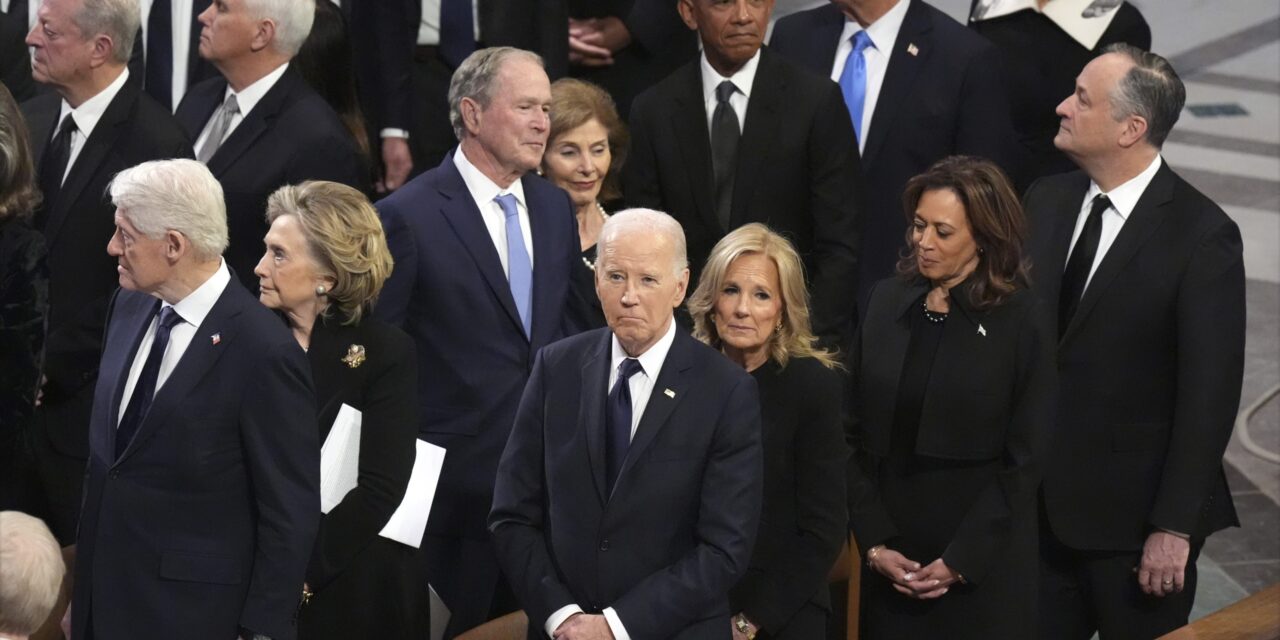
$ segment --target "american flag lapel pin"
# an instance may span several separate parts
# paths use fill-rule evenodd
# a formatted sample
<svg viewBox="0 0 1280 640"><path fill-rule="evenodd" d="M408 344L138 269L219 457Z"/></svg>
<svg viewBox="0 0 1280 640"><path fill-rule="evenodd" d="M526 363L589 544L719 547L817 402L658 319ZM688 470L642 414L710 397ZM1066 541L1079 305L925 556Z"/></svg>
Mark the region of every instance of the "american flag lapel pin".
<svg viewBox="0 0 1280 640"><path fill-rule="evenodd" d="M913 43L909 43L907 50L908 54L914 57L918 55L919 51L918 47Z"/></svg>
<svg viewBox="0 0 1280 640"><path fill-rule="evenodd" d="M215 346L219 345L221 341L220 333L216 333L211 336L211 344Z"/></svg>
<svg viewBox="0 0 1280 640"><path fill-rule="evenodd" d="M980 335L984 337L987 335L987 332L981 323L979 325L977 330Z"/></svg>
<svg viewBox="0 0 1280 640"><path fill-rule="evenodd" d="M672 390L668 388L664 390L664 394L668 397L673 399L676 395L675 391Z"/></svg>

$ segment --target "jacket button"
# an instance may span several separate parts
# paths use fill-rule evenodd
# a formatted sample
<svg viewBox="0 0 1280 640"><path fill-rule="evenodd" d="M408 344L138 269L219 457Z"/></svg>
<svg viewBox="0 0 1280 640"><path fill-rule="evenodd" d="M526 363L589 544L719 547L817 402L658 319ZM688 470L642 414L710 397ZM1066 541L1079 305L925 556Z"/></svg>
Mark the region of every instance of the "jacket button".
<svg viewBox="0 0 1280 640"><path fill-rule="evenodd" d="M609 540L605 539L601 541L599 549L603 552L607 552L609 549Z"/></svg>
<svg viewBox="0 0 1280 640"><path fill-rule="evenodd" d="M113 470L109 472L109 478L114 479L118 478L119 473L117 470Z"/></svg>

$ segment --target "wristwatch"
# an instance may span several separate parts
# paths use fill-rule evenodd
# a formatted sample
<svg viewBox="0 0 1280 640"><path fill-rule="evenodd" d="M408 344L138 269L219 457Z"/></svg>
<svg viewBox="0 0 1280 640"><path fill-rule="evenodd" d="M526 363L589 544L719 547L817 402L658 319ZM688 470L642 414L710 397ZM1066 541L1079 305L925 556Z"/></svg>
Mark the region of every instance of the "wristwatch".
<svg viewBox="0 0 1280 640"><path fill-rule="evenodd" d="M754 640L756 636L756 632L752 628L744 614L740 613L734 617L733 621L736 629L741 633L749 640Z"/></svg>

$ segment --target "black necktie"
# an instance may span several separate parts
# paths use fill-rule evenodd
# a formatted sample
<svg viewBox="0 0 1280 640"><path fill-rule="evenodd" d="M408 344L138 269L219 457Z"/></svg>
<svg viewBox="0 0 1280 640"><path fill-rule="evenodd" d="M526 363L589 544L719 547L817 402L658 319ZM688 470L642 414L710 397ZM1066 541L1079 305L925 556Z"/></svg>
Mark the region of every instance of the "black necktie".
<svg viewBox="0 0 1280 640"><path fill-rule="evenodd" d="M439 51L442 57L451 68L456 69L476 48L473 14L472 0L441 0L440 11Z"/></svg>
<svg viewBox="0 0 1280 640"><path fill-rule="evenodd" d="M719 222L726 232L730 229L731 206L738 145L741 133L737 116L728 99L737 91L735 85L727 80L720 83L716 88L716 107L712 115L711 142L716 195L716 211Z"/></svg>
<svg viewBox="0 0 1280 640"><path fill-rule="evenodd" d="M172 13L170 0L153 0L148 19L147 26L144 87L147 92L168 110L172 111L172 83L173 61Z"/></svg>
<svg viewBox="0 0 1280 640"><path fill-rule="evenodd" d="M1089 274L1096 257L1101 235L1101 220L1103 213L1112 205L1106 195L1100 194L1093 200L1092 208L1065 268L1060 291L1059 308L1059 336L1063 335L1078 306L1085 289Z"/></svg>
<svg viewBox="0 0 1280 640"><path fill-rule="evenodd" d="M44 197L44 203L40 210L47 212L52 209L60 190L64 176L67 171L70 154L72 134L78 130L74 119L69 112L63 119L54 137L46 149L41 162L39 185ZM36 222L39 227L43 227L43 219Z"/></svg>
<svg viewBox="0 0 1280 640"><path fill-rule="evenodd" d="M619 366L618 378L608 396L606 412L606 431L605 435L606 453L606 471L607 493L611 494L616 480L627 454L631 438L632 412L632 401L628 379L643 369L637 359L627 357Z"/></svg>
<svg viewBox="0 0 1280 640"><path fill-rule="evenodd" d="M163 306L160 311L155 336L145 362L117 431L115 449L116 459L120 458L145 418L154 397L160 365L166 350L172 328L182 319L171 306Z"/></svg>

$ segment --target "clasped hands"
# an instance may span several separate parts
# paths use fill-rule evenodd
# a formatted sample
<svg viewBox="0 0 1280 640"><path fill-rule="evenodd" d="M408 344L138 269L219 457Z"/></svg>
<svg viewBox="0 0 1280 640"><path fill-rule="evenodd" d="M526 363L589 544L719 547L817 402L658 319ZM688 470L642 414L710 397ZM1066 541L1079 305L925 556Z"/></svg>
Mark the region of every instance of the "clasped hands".
<svg viewBox="0 0 1280 640"><path fill-rule="evenodd" d="M554 640L614 640L614 636L604 615L597 614L575 613L559 625L553 635Z"/></svg>
<svg viewBox="0 0 1280 640"><path fill-rule="evenodd" d="M936 599L947 593L951 585L961 580L961 575L950 568L939 558L924 566L883 545L879 545L868 550L869 566L890 580L894 589L907 597L922 600Z"/></svg>
<svg viewBox="0 0 1280 640"><path fill-rule="evenodd" d="M569 59L571 64L587 67L605 67L613 64L613 54L631 44L631 35L624 23L617 17L610 16L601 18L569 19Z"/></svg>

